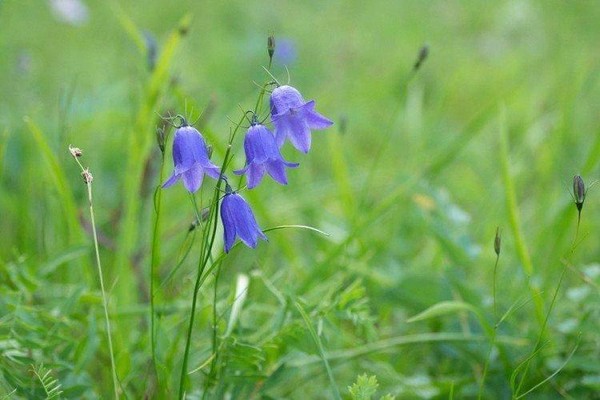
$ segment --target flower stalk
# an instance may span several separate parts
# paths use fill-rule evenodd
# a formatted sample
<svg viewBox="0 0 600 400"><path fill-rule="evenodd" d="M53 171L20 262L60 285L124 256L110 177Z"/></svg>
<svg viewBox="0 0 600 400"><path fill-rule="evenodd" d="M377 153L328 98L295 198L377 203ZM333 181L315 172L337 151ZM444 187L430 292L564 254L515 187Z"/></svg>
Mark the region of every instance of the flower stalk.
<svg viewBox="0 0 600 400"><path fill-rule="evenodd" d="M93 177L88 168L84 168L79 159L82 155L82 151L78 148L69 146L69 150L74 159L82 171L81 174L86 185L88 198L91 223L95 253L95 259L98 271L100 285L103 302L103 306L108 345L111 364L111 369L113 384L114 396L115 400L119 398L119 391L117 374L111 335L111 329L110 320L108 312L108 300L105 289L103 275L101 260L99 250L98 238L95 221L95 216L93 206L92 183Z"/></svg>

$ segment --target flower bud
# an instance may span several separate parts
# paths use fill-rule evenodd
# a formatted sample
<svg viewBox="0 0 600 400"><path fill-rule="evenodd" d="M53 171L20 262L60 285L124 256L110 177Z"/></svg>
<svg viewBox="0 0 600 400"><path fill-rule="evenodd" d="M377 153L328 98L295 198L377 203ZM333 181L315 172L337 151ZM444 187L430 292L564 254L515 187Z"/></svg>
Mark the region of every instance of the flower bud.
<svg viewBox="0 0 600 400"><path fill-rule="evenodd" d="M582 208L585 200L586 193L585 186L583 180L580 175L575 175L573 179L573 192L576 206L579 212Z"/></svg>
<svg viewBox="0 0 600 400"><path fill-rule="evenodd" d="M275 51L275 46L276 46L274 34L270 34L268 37L267 46L268 54L271 61Z"/></svg>
<svg viewBox="0 0 600 400"><path fill-rule="evenodd" d="M429 52L429 46L425 43L420 49L417 60L416 61L413 67L414 71L418 70L424 62L428 56Z"/></svg>
<svg viewBox="0 0 600 400"><path fill-rule="evenodd" d="M499 227L497 227L494 242L494 250L497 255L498 256L499 256L501 248L501 236Z"/></svg>

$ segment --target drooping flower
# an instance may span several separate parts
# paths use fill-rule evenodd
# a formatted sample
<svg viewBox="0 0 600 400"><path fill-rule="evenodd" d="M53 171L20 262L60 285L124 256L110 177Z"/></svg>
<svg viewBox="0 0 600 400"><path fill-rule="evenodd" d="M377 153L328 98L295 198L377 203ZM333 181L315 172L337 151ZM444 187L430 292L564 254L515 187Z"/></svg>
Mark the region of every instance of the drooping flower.
<svg viewBox="0 0 600 400"><path fill-rule="evenodd" d="M285 167L294 168L300 164L288 162L284 160L276 143L274 135L270 132L268 128L261 124L253 124L247 131L244 141L244 147L246 158L246 165L242 170L233 171L238 175L247 174L248 180L248 188L251 189L259 184L266 172L277 182L283 185L287 185L287 179Z"/></svg>
<svg viewBox="0 0 600 400"><path fill-rule="evenodd" d="M259 238L267 241L267 238L259 227L249 205L240 195L233 191L229 185L226 185L226 193L221 204L221 217L224 229L224 249L227 254L233 246L237 235L243 243L252 248L256 248Z"/></svg>
<svg viewBox="0 0 600 400"><path fill-rule="evenodd" d="M183 126L177 129L174 137L173 148L174 172L162 186L164 188L172 186L181 178L185 187L189 192L194 193L200 188L205 174L217 180L220 175L220 169L209 160L208 149L204 140L200 132L183 121Z"/></svg>
<svg viewBox="0 0 600 400"><path fill-rule="evenodd" d="M311 130L317 130L324 129L332 125L333 122L315 111L315 100L305 102L301 94L294 88L288 85L280 86L273 90L270 99L272 121L275 127L275 134L277 145L281 148L287 137L295 148L307 154L311 146Z"/></svg>

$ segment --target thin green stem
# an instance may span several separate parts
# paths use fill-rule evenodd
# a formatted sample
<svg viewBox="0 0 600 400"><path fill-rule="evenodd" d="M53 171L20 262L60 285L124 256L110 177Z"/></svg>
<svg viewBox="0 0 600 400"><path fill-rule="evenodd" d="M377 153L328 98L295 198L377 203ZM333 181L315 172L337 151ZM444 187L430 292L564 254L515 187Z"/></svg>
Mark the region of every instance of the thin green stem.
<svg viewBox="0 0 600 400"><path fill-rule="evenodd" d="M159 235L160 229L160 216L162 195L162 191L160 185L156 189L154 199L154 208L155 212L152 239L150 274L150 310L151 332L151 344L152 360L155 376L157 388L157 392L160 393L160 383L157 364L156 339L155 306L155 289L156 271L160 261L160 239ZM161 152L161 158L159 182L162 182L164 177L164 152Z"/></svg>
<svg viewBox="0 0 600 400"><path fill-rule="evenodd" d="M217 306L218 283L219 279L221 270L219 263L219 267L217 267L215 274L214 288L213 299L213 321L212 328L213 326L212 344L212 348L215 355L211 364L209 376L212 380L214 379L215 369L218 359L218 354L217 350L218 346L217 323L218 317Z"/></svg>
<svg viewBox="0 0 600 400"><path fill-rule="evenodd" d="M496 258L496 259L493 272L493 304L494 316L496 321L498 320L497 309L497 270L499 259L499 253Z"/></svg>
<svg viewBox="0 0 600 400"><path fill-rule="evenodd" d="M96 263L98 271L99 278L103 302L103 306L109 351L114 393L115 399L119 398L118 378L116 372L116 367L112 342L111 335L111 329L110 320L108 312L108 300L106 294L103 277L102 266L99 251L98 239L95 221L95 216L93 208L92 181L91 175L88 170L84 168L77 157L73 157L81 169L86 183L88 196L91 225L92 229Z"/></svg>
<svg viewBox="0 0 600 400"><path fill-rule="evenodd" d="M563 263L561 274L557 285L555 289L554 293L539 334L530 357L527 358L523 373L520 380L513 398L520 398L519 393L525 381L526 376L529 370L530 364L533 357L540 350L543 337L549 318L554 306L567 269L567 263ZM572 257L574 253L578 236L581 213L578 209L578 215L575 236L570 249L568 258Z"/></svg>
<svg viewBox="0 0 600 400"><path fill-rule="evenodd" d="M196 310L197 298L201 284L201 278L206 265L204 255L206 242L203 239L201 249L201 253L197 276L194 287L192 302L192 306L188 326L184 356L180 378L179 393L178 398L183 400L185 393L185 385L187 373L187 369L191 339ZM191 196L194 210L197 215L198 213L195 198L192 194ZM203 238L206 237L209 228L209 224L205 224L203 231ZM212 215L212 211L214 205L211 209L211 217Z"/></svg>
<svg viewBox="0 0 600 400"><path fill-rule="evenodd" d="M480 382L479 387L478 399L481 399L483 394L483 389L488 370L491 357L493 349L496 344L496 340L497 332L499 324L497 313L496 291L497 281L497 269L499 261L499 254L497 254L493 272L493 307L495 323L490 341L490 345L484 366Z"/></svg>
<svg viewBox="0 0 600 400"><path fill-rule="evenodd" d="M566 271L566 265L563 265L560 277L556 288L553 295L550 305L534 347L532 355L536 354L541 348L541 344L549 318L555 304L558 294L560 288ZM520 398L519 393L525 381L526 376L528 372L531 361L534 357L529 357L526 362L526 364L518 386L514 395L514 398Z"/></svg>

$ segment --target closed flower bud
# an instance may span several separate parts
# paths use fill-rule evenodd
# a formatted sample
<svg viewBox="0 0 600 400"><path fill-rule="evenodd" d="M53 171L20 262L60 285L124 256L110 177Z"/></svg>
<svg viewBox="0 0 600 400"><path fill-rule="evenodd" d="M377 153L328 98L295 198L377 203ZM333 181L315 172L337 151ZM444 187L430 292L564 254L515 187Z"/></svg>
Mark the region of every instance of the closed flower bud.
<svg viewBox="0 0 600 400"><path fill-rule="evenodd" d="M421 48L419 52L418 57L413 67L414 72L415 71L419 69L427 58L429 54L429 46L426 44L421 47Z"/></svg>
<svg viewBox="0 0 600 400"><path fill-rule="evenodd" d="M274 35L272 34L268 36L267 45L268 55L271 60L275 52L275 48L276 44Z"/></svg>
<svg viewBox="0 0 600 400"><path fill-rule="evenodd" d="M499 256L501 248L501 235L499 227L497 227L494 242L494 249L495 253Z"/></svg>
<svg viewBox="0 0 600 400"><path fill-rule="evenodd" d="M575 175L573 179L573 191L576 207L580 212L584 203L586 194L585 185L580 175Z"/></svg>

